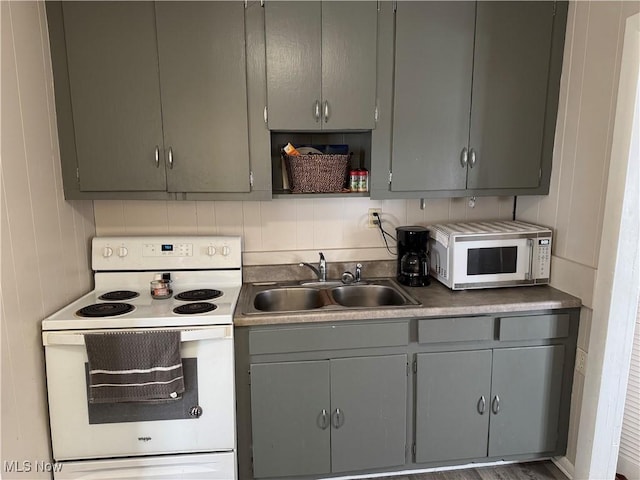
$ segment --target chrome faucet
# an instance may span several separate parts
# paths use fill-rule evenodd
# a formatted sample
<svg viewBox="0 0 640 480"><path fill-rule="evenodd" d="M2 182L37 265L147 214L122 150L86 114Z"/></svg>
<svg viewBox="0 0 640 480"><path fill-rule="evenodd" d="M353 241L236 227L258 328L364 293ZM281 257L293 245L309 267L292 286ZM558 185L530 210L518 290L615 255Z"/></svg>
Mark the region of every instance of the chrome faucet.
<svg viewBox="0 0 640 480"><path fill-rule="evenodd" d="M311 269L317 275L319 282L325 282L327 278L327 267L325 258L322 252L319 252L319 264L318 268L317 268L310 264L306 262L301 262L298 266L305 266Z"/></svg>

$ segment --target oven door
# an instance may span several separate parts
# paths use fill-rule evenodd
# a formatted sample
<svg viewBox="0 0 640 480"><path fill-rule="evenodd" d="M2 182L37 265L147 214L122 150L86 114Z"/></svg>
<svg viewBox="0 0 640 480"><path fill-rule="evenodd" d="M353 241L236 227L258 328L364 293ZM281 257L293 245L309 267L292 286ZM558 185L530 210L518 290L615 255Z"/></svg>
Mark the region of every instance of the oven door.
<svg viewBox="0 0 640 480"><path fill-rule="evenodd" d="M88 386L87 359L83 333L99 333L100 331L43 332L53 454L55 461L79 459L196 452L231 451L235 449L235 411L233 327L228 325L181 330L181 352L186 390L180 399L162 403L132 402L128 403L88 404Z"/></svg>
<svg viewBox="0 0 640 480"><path fill-rule="evenodd" d="M532 247L530 239L526 238L494 239L481 240L469 237L456 238L454 245L453 272L453 289L460 289L486 287L502 287L520 285L532 283L531 277Z"/></svg>

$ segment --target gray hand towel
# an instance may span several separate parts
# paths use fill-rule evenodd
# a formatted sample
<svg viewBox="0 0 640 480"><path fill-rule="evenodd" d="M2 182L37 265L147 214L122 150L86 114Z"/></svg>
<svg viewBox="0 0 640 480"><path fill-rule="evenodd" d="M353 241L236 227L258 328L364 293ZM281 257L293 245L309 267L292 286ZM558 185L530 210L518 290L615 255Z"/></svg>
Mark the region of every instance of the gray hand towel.
<svg viewBox="0 0 640 480"><path fill-rule="evenodd" d="M184 383L180 350L180 331L159 331L157 332L140 332L84 334L89 366L89 402L94 403L141 402L169 400L179 398L184 391Z"/></svg>

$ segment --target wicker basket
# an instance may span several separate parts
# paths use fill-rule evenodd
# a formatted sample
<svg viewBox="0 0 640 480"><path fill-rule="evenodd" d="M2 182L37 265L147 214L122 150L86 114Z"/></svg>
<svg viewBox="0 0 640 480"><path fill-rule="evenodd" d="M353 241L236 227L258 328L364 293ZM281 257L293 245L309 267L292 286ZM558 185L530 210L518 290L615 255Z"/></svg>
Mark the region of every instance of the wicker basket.
<svg viewBox="0 0 640 480"><path fill-rule="evenodd" d="M320 193L341 192L345 185L349 163L350 155L332 154L311 154L291 156L284 153L282 155L285 162L290 188L293 193Z"/></svg>

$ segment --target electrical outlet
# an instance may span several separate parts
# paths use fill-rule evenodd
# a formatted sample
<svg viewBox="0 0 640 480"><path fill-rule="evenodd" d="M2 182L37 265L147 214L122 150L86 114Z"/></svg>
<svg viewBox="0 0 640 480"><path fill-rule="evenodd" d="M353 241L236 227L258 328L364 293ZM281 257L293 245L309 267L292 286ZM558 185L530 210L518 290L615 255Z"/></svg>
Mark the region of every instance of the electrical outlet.
<svg viewBox="0 0 640 480"><path fill-rule="evenodd" d="M587 361L587 352L577 347L576 351L576 355L575 370L583 375L587 374L586 373Z"/></svg>
<svg viewBox="0 0 640 480"><path fill-rule="evenodd" d="M374 216L374 212L381 216L382 212L382 208L370 208L368 211L368 227L371 228L377 228L378 226L378 221L379 223L378 217Z"/></svg>

